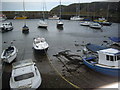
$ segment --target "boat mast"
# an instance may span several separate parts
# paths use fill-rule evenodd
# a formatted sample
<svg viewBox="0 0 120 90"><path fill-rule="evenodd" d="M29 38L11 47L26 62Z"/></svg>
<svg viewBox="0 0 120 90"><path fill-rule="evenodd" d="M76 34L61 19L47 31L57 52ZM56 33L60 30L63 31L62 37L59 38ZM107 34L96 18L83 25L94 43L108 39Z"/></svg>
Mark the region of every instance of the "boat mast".
<svg viewBox="0 0 120 90"><path fill-rule="evenodd" d="M80 6L80 0L79 1L79 15L80 17L80 12L81 6L80 8L81 4Z"/></svg>
<svg viewBox="0 0 120 90"><path fill-rule="evenodd" d="M107 19L108 21L109 13L109 4L108 2L107 14Z"/></svg>
<svg viewBox="0 0 120 90"><path fill-rule="evenodd" d="M25 7L24 0L23 0L23 5L24 15L25 17ZM26 25L26 20L24 20L24 25Z"/></svg>
<svg viewBox="0 0 120 90"><path fill-rule="evenodd" d="M45 4L44 6L45 3L43 1L43 12L42 10L43 18L43 22L45 18L45 12L44 14L45 8Z"/></svg>
<svg viewBox="0 0 120 90"><path fill-rule="evenodd" d="M60 1L60 21L61 19L61 0Z"/></svg>

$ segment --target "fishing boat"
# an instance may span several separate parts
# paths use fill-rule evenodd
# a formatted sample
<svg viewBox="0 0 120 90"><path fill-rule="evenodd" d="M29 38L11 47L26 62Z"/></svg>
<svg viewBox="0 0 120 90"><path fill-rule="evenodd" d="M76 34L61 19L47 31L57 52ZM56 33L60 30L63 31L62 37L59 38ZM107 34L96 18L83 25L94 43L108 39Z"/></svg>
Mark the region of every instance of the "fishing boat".
<svg viewBox="0 0 120 90"><path fill-rule="evenodd" d="M81 21L80 24L82 26L89 26L90 22L88 21Z"/></svg>
<svg viewBox="0 0 120 90"><path fill-rule="evenodd" d="M28 60L24 60L16 62L12 64L12 73L10 79L10 88L12 89L16 88L17 89L29 89L33 88L31 89L36 89L41 85L42 79L39 71L36 65L32 60L33 59L26 59Z"/></svg>
<svg viewBox="0 0 120 90"><path fill-rule="evenodd" d="M109 48L105 49L97 51L97 55L96 55L92 53L90 55L90 53L85 55L84 57L83 55L83 63L88 67L91 69L95 70L97 72L107 75L112 76L116 76L114 77L120 76L120 64L119 66L120 60L120 50L112 48Z"/></svg>
<svg viewBox="0 0 120 90"><path fill-rule="evenodd" d="M14 46L10 46L4 50L3 51L1 55L1 59L5 62L10 63L14 60L15 60L16 56L17 58L17 53L18 51L16 47Z"/></svg>
<svg viewBox="0 0 120 90"><path fill-rule="evenodd" d="M102 27L102 25L100 25L100 24L95 22L91 22L89 25L90 28L99 29L103 28Z"/></svg>
<svg viewBox="0 0 120 90"><path fill-rule="evenodd" d="M43 52L48 50L49 46L45 39L46 38L42 38L39 37L35 38L34 39L33 44L33 48L38 51L42 51Z"/></svg>
<svg viewBox="0 0 120 90"><path fill-rule="evenodd" d="M56 15L53 16L48 18L48 19L53 20L59 20L61 18Z"/></svg>
<svg viewBox="0 0 120 90"><path fill-rule="evenodd" d="M1 31L4 32L13 30L12 22L6 22L2 23L2 25L0 27Z"/></svg>
<svg viewBox="0 0 120 90"><path fill-rule="evenodd" d="M29 33L29 29L27 25L24 25L22 28L22 32L25 33Z"/></svg>
<svg viewBox="0 0 120 90"><path fill-rule="evenodd" d="M60 17L58 22L57 23L57 28L59 28L63 27L63 22L61 20L61 10L62 12L61 7L61 0L60 1Z"/></svg>

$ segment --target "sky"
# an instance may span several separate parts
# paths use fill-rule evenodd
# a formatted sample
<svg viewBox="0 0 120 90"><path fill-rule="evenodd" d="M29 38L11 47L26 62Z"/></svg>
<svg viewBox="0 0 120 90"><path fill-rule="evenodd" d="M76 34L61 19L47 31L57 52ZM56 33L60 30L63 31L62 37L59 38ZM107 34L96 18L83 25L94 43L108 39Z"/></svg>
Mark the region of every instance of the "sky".
<svg viewBox="0 0 120 90"><path fill-rule="evenodd" d="M25 6L25 10L28 11L39 11L43 10L43 0L4 0L0 0L2 3L2 7L0 7L1 9L0 10L5 11L23 11L23 1L24 1ZM111 2L109 1L116 2L120 1L120 0L61 0L62 5L68 5L74 3L80 3L78 2L82 3L86 3L87 1L87 3L97 1L107 1ZM53 8L57 6L58 5L59 5L60 0L44 0L44 5L46 6L46 10L49 11Z"/></svg>

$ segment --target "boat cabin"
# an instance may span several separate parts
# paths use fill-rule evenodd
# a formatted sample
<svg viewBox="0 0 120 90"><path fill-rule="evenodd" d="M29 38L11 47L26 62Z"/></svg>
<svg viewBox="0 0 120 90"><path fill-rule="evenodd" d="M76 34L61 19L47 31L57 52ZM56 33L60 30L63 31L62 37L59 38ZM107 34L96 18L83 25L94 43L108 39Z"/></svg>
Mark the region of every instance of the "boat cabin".
<svg viewBox="0 0 120 90"><path fill-rule="evenodd" d="M106 49L97 51L98 55L99 58L98 63L104 65L109 66L113 67L112 66L116 67L120 66L119 64L120 62L120 50L115 49L111 48Z"/></svg>

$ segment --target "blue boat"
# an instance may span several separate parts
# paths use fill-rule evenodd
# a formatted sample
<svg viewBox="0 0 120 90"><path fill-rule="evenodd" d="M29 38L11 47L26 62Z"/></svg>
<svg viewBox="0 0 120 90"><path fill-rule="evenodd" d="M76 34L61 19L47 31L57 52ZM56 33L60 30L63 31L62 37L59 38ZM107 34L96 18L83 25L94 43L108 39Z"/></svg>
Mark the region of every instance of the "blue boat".
<svg viewBox="0 0 120 90"><path fill-rule="evenodd" d="M97 51L105 49L107 49L107 47L101 46L94 44L88 43L86 46L86 48L90 51L95 52L93 53L97 53Z"/></svg>
<svg viewBox="0 0 120 90"><path fill-rule="evenodd" d="M83 63L88 67L96 71L97 72L101 73L106 75L118 77L117 76L119 77L120 75L120 64L119 66L120 60L120 50L119 50L112 48L107 48L109 49L105 49L97 51L97 56L92 54L90 56L90 54L83 57Z"/></svg>

